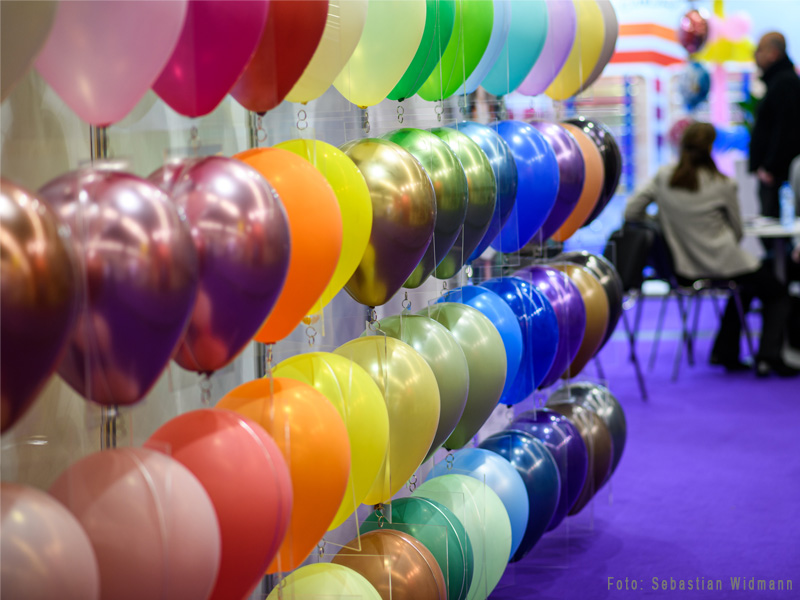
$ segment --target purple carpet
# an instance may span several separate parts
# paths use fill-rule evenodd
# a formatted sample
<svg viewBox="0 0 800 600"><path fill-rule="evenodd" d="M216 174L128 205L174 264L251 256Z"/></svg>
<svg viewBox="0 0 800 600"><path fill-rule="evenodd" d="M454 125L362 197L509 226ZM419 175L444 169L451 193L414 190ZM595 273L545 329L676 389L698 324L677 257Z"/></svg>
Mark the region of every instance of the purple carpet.
<svg viewBox="0 0 800 600"><path fill-rule="evenodd" d="M647 366L658 302L647 300L638 352L647 380L649 401L641 401L621 324L599 357L610 389L624 407L628 425L627 445L621 462L611 481L581 514L569 518L554 531L546 535L523 561L509 566L490 599L577 599L656 597L705 598L800 598L800 379L757 379L752 373L728 374L707 362L715 318L709 302L704 305L694 367L683 362L677 382L670 379L676 347L676 315L670 315L665 335L673 339L662 339L658 361L652 371ZM589 376L597 375L592 363L586 368ZM759 592L759 579L767 589Z"/></svg>

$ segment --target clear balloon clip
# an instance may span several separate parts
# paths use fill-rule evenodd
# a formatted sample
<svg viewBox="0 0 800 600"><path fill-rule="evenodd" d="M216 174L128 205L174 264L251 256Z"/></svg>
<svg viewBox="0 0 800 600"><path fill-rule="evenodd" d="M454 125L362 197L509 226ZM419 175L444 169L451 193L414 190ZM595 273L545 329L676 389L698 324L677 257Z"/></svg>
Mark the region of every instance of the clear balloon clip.
<svg viewBox="0 0 800 600"><path fill-rule="evenodd" d="M454 455L452 452L448 452L448 453L445 458L446 466L446 467L448 471L453 469L454 463Z"/></svg>
<svg viewBox="0 0 800 600"><path fill-rule="evenodd" d="M306 335L309 347L313 347L316 341L317 331L313 325L306 326Z"/></svg>
<svg viewBox="0 0 800 600"><path fill-rule="evenodd" d="M404 120L404 107L398 104L397 109L397 117L398 123L403 124Z"/></svg>
<svg viewBox="0 0 800 600"><path fill-rule="evenodd" d="M209 407L211 404L211 393L213 386L210 373L203 373L198 384L201 392L201 402L204 407Z"/></svg>
<svg viewBox="0 0 800 600"><path fill-rule="evenodd" d="M414 492L417 486L418 482L417 474L415 473L414 472L409 480L408 484L408 488L410 492Z"/></svg>
<svg viewBox="0 0 800 600"><path fill-rule="evenodd" d="M299 109L297 115L296 127L298 131L305 131L308 127L307 114L304 109Z"/></svg>
<svg viewBox="0 0 800 600"><path fill-rule="evenodd" d="M406 290L402 304L403 310L406 312L410 312L412 304L408 297L408 293Z"/></svg>
<svg viewBox="0 0 800 600"><path fill-rule="evenodd" d="M438 123L442 121L442 117L444 110L443 102L441 99L440 101L436 103L435 108L434 108Z"/></svg>

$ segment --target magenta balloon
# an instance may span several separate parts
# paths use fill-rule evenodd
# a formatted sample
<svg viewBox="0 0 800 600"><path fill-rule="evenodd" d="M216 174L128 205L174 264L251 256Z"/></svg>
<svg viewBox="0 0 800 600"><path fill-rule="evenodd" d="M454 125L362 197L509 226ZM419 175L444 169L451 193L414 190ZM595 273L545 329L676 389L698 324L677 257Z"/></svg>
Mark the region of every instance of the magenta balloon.
<svg viewBox="0 0 800 600"><path fill-rule="evenodd" d="M542 134L553 149L555 153L559 171L559 186L554 206L535 238L544 241L559 229L571 214L577 204L582 192L585 178L585 165L581 150L573 136L563 127L555 123L539 121L529 123Z"/></svg>
<svg viewBox="0 0 800 600"><path fill-rule="evenodd" d="M269 0L189 0L185 21L177 46L163 71L153 86L153 90L176 112L189 117L203 116L214 110L228 93L244 71L255 51L264 29L268 12Z"/></svg>
<svg viewBox="0 0 800 600"><path fill-rule="evenodd" d="M101 169L84 169L68 173L52 181L40 190L40 196L49 203L71 229L81 268L79 274L85 286L85 293L76 327L58 372L68 384L87 399L104 405L131 404L143 398L156 381L169 361L185 329L197 296L198 276L197 256L185 218L162 191L150 182L130 174Z"/></svg>
<svg viewBox="0 0 800 600"><path fill-rule="evenodd" d="M187 0L144 2L138 0L70 0L59 3L53 28L35 63L37 69L62 100L84 121L97 126L106 126L124 118L154 84L173 52L180 37L187 9Z"/></svg>
<svg viewBox="0 0 800 600"><path fill-rule="evenodd" d="M528 281L546 296L555 310L559 328L559 340L555 358L551 367L539 386L541 390L556 382L565 372L576 356L582 342L586 326L586 311L579 289L563 272L541 265L534 265L518 271L515 275Z"/></svg>
<svg viewBox="0 0 800 600"><path fill-rule="evenodd" d="M206 374L228 365L251 340L272 310L284 285L288 270L290 253L290 234L287 216L276 192L256 170L239 160L221 157L173 161L151 175L150 180L160 186L187 215L198 255L200 286L197 299L187 331L175 356L176 363L186 369Z"/></svg>
<svg viewBox="0 0 800 600"><path fill-rule="evenodd" d="M577 30L577 19L575 7L572 1L564 0L547 0L548 24L547 37L542 51L533 67L517 90L522 95L533 96L543 93L549 86L561 70L566 62L574 42Z"/></svg>

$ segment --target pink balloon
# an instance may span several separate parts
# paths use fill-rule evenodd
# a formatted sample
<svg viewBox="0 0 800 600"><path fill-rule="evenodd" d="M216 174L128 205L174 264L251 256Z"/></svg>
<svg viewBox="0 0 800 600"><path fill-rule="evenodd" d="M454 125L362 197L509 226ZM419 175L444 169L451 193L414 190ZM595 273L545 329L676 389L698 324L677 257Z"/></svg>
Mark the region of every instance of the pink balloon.
<svg viewBox="0 0 800 600"><path fill-rule="evenodd" d="M253 55L263 32L268 12L269 0L189 0L185 23L178 44L169 61L153 87L154 91L175 111L185 116L194 117L206 115L215 109L240 77Z"/></svg>
<svg viewBox="0 0 800 600"><path fill-rule="evenodd" d="M71 465L52 486L50 493L72 512L83 526L95 550L100 568L101 597L119 600L206 598L214 585L220 558L220 530L211 500L200 482L179 462L157 451L140 448L120 448L94 453Z"/></svg>
<svg viewBox="0 0 800 600"><path fill-rule="evenodd" d="M533 67L517 90L521 94L528 96L533 96L543 93L559 73L566 62L573 44L577 30L577 19L575 7L572 1L558 0L547 0L548 22L547 37L542 51Z"/></svg>
<svg viewBox="0 0 800 600"><path fill-rule="evenodd" d="M0 486L0 553L2 557L2 576L0 580L0 597L9 599L44 600L95 600L99 598L100 584L97 560L89 538L81 525L65 507L53 498L40 490L13 483L3 482Z"/></svg>
<svg viewBox="0 0 800 600"><path fill-rule="evenodd" d="M40 73L60 97L82 120L97 126L106 126L124 118L152 86L172 54L181 33L186 13L187 0L154 1L126 0L70 0L59 3L54 26L35 64Z"/></svg>

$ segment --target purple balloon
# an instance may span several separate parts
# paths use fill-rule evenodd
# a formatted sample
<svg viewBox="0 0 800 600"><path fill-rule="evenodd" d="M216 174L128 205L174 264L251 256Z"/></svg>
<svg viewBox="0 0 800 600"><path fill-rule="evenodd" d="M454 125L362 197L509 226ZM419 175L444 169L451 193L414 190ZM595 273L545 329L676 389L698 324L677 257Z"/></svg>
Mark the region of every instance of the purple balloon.
<svg viewBox="0 0 800 600"><path fill-rule="evenodd" d="M46 184L39 193L71 228L81 268L79 273L85 289L78 321L59 371L64 380L86 399L105 405L128 405L141 400L154 384L169 361L185 329L197 296L198 276L197 256L185 218L164 193L151 183L134 175L110 170L89 168L68 173Z"/></svg>
<svg viewBox="0 0 800 600"><path fill-rule="evenodd" d="M555 514L547 527L547 531L554 529L565 517L577 500L584 485L588 470L588 451L579 431L571 421L559 413L547 408L522 412L505 429L523 431L538 439L547 447L558 466L562 488Z"/></svg>
<svg viewBox="0 0 800 600"><path fill-rule="evenodd" d="M584 336L586 324L586 315L584 303L577 286L562 272L552 268L540 265L534 265L518 271L515 275L528 281L542 292L550 302L556 313L559 327L559 342L553 364L539 387L543 389L555 383L565 372L576 356Z"/></svg>
<svg viewBox="0 0 800 600"><path fill-rule="evenodd" d="M554 206L541 228L535 237L542 241L547 239L560 228L570 215L579 201L583 188L585 177L585 164L581 150L571 133L565 128L555 123L540 121L535 121L530 124L541 133L553 149L558 163L559 175L559 186Z"/></svg>
<svg viewBox="0 0 800 600"><path fill-rule="evenodd" d="M548 22L548 33L542 51L533 67L517 90L521 94L529 96L539 95L546 90L564 66L574 43L577 30L577 16L573 2L561 0L547 0Z"/></svg>
<svg viewBox="0 0 800 600"><path fill-rule="evenodd" d="M255 335L273 308L283 287L288 272L290 252L290 230L284 208L270 184L253 168L239 160L221 157L174 160L151 175L150 180L160 186L187 215L199 259L200 290L187 331L174 359L183 368L202 373L215 372L233 361Z"/></svg>

